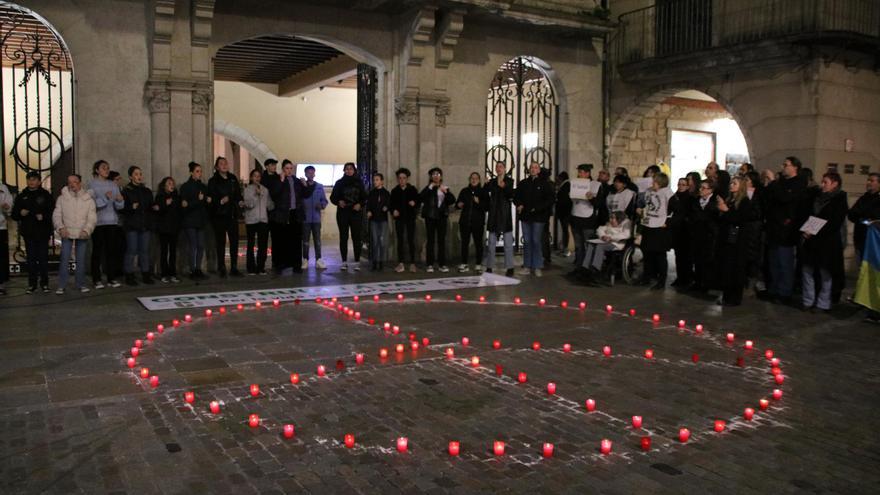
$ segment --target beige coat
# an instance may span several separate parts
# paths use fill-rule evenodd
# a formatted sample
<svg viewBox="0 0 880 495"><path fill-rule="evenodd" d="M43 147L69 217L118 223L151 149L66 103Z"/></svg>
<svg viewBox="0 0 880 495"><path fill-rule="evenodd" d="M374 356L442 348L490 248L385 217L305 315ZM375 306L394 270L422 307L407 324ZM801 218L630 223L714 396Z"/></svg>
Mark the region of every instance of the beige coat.
<svg viewBox="0 0 880 495"><path fill-rule="evenodd" d="M55 207L53 214L53 224L57 235L61 237L60 231L65 228L69 239L88 239L95 227L97 219L95 202L91 195L83 188L76 194L69 191L66 185L62 190Z"/></svg>

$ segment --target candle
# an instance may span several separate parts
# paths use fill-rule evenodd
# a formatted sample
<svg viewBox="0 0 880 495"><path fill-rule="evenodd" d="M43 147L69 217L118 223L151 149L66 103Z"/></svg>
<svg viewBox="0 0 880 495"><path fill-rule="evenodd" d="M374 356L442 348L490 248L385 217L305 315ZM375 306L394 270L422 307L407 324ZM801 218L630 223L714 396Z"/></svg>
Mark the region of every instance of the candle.
<svg viewBox="0 0 880 495"><path fill-rule="evenodd" d="M273 306L277 307L280 306L280 300L276 298L277 299L273 299Z"/></svg>
<svg viewBox="0 0 880 495"><path fill-rule="evenodd" d="M404 299L404 295L402 294L397 294L397 300L399 301L403 301Z"/></svg>
<svg viewBox="0 0 880 495"><path fill-rule="evenodd" d="M634 309L630 309L629 311L629 315L633 317L636 316L636 310Z"/></svg>
<svg viewBox="0 0 880 495"><path fill-rule="evenodd" d="M283 434L285 438L289 439L294 437L295 432L295 428L293 424L285 424L283 427Z"/></svg>
<svg viewBox="0 0 880 495"><path fill-rule="evenodd" d="M423 347L425 347L429 346L430 342L430 339L426 337L423 337L421 341Z"/></svg>
<svg viewBox="0 0 880 495"><path fill-rule="evenodd" d="M360 320L361 318L361 313L359 312L354 312L354 317L356 320Z"/></svg>
<svg viewBox="0 0 880 495"><path fill-rule="evenodd" d="M260 393L260 389L258 384L251 384L249 389L252 397L258 397Z"/></svg>
<svg viewBox="0 0 880 495"><path fill-rule="evenodd" d="M517 305L521 303L521 298L517 296L517 297L514 298L514 303L517 304Z"/></svg>
<svg viewBox="0 0 880 495"><path fill-rule="evenodd" d="M503 367L500 365L495 364L495 371L496 375L501 376L503 373Z"/></svg>
<svg viewBox="0 0 880 495"><path fill-rule="evenodd" d="M411 344L411 348L413 351L417 351L418 350L420 345L419 344L417 341L412 341Z"/></svg>
<svg viewBox="0 0 880 495"><path fill-rule="evenodd" d="M397 344L395 349L397 353L401 353L404 352L404 345L402 344Z"/></svg>
<svg viewBox="0 0 880 495"><path fill-rule="evenodd" d="M698 333L702 333L704 328L702 324L697 324L695 328L696 332Z"/></svg>
<svg viewBox="0 0 880 495"><path fill-rule="evenodd" d="M316 303L321 304L323 300L323 298L321 297L316 297L315 300Z"/></svg>
<svg viewBox="0 0 880 495"><path fill-rule="evenodd" d="M496 349L496 350L501 348L501 342L498 340L494 340L492 346L493 344L493 348Z"/></svg>
<svg viewBox="0 0 880 495"><path fill-rule="evenodd" d="M571 345L568 343L564 343L563 346L563 350L565 353L569 353L571 350Z"/></svg>
<svg viewBox="0 0 880 495"><path fill-rule="evenodd" d="M736 364L739 367L744 367L744 359L741 355L740 357L737 357Z"/></svg>
<svg viewBox="0 0 880 495"><path fill-rule="evenodd" d="M300 377L298 373L291 373L290 376L290 382L295 385L299 383L300 381Z"/></svg>
<svg viewBox="0 0 880 495"><path fill-rule="evenodd" d="M469 344L469 338L467 337L462 337L461 342L463 346L468 346Z"/></svg>
<svg viewBox="0 0 880 495"><path fill-rule="evenodd" d="M641 437L640 442L641 449L644 451L650 451L651 447L651 437L649 436L643 436L645 437Z"/></svg>
<svg viewBox="0 0 880 495"><path fill-rule="evenodd" d="M413 332L409 332L408 337L409 340L411 341L415 341L417 337L415 333Z"/></svg>
<svg viewBox="0 0 880 495"><path fill-rule="evenodd" d="M149 368L143 367L142 367L140 371L140 375L143 379L147 379L150 375L150 371Z"/></svg>
<svg viewBox="0 0 880 495"><path fill-rule="evenodd" d="M568 302L565 300L564 300L560 302L560 307L564 309L566 309L568 306Z"/></svg>
<svg viewBox="0 0 880 495"><path fill-rule="evenodd" d="M391 328L391 324L388 322L384 322L383 327L385 331L389 331Z"/></svg>
<svg viewBox="0 0 880 495"><path fill-rule="evenodd" d="M148 332L146 335L147 340L149 341L153 341L155 337L155 334L152 332Z"/></svg>
<svg viewBox="0 0 880 495"><path fill-rule="evenodd" d="M642 425L643 421L642 416L632 416L631 420L633 428L638 429L642 427Z"/></svg>
<svg viewBox="0 0 880 495"><path fill-rule="evenodd" d="M581 301L579 304L579 309L582 310L586 309L587 305L588 304L584 301Z"/></svg>
<svg viewBox="0 0 880 495"><path fill-rule="evenodd" d="M723 431L725 428L725 421L721 420L715 420L714 423L714 431L719 433Z"/></svg>
<svg viewBox="0 0 880 495"><path fill-rule="evenodd" d="M360 296L356 295L352 297L354 302L359 302L359 297Z"/></svg>
<svg viewBox="0 0 880 495"><path fill-rule="evenodd" d="M163 333L165 328L163 324L157 324L156 329L159 333Z"/></svg>
<svg viewBox="0 0 880 495"><path fill-rule="evenodd" d="M250 414L248 418L248 423L251 428L255 428L259 426L260 424L260 419L258 414Z"/></svg>
<svg viewBox="0 0 880 495"><path fill-rule="evenodd" d="M373 325L375 323L375 319L371 317L369 318L368 319L368 323L369 325Z"/></svg>
<svg viewBox="0 0 880 495"><path fill-rule="evenodd" d="M771 367L778 367L781 363L781 361L776 357L774 357L770 359L770 363Z"/></svg>
<svg viewBox="0 0 880 495"><path fill-rule="evenodd" d="M453 348L447 348L445 351L445 353L448 358L450 358L454 357L454 352Z"/></svg>
<svg viewBox="0 0 880 495"><path fill-rule="evenodd" d="M524 372L519 372L517 376L517 379L519 383L526 383L527 381L527 374Z"/></svg>
<svg viewBox="0 0 880 495"><path fill-rule="evenodd" d="M239 311L243 311L244 307L244 305L242 304L237 304L236 309Z"/></svg>
<svg viewBox="0 0 880 495"><path fill-rule="evenodd" d="M699 357L698 354L695 353L694 355L693 353L691 358L694 363L696 363L699 361Z"/></svg>
<svg viewBox="0 0 880 495"><path fill-rule="evenodd" d="M728 333L727 332L726 337L727 342L731 343L733 342L735 338L735 334L733 333Z"/></svg>
<svg viewBox="0 0 880 495"><path fill-rule="evenodd" d="M678 323L678 328L684 328L686 325L686 321L684 320L679 320Z"/></svg>
<svg viewBox="0 0 880 495"><path fill-rule="evenodd" d="M546 300L544 298L540 298L538 302L539 306L541 306L542 307L546 305Z"/></svg>
<svg viewBox="0 0 880 495"><path fill-rule="evenodd" d="M771 349L767 349L764 354L766 359L769 360L771 360L772 359L774 355L774 351Z"/></svg>
<svg viewBox="0 0 880 495"><path fill-rule="evenodd" d="M380 296L378 295L374 295L373 297L373 301L376 302L378 302L380 300Z"/></svg>
<svg viewBox="0 0 880 495"><path fill-rule="evenodd" d="M408 448L408 438L404 437L400 437L398 438L397 439L396 444L398 452L403 453L407 452Z"/></svg>
<svg viewBox="0 0 880 495"><path fill-rule="evenodd" d="M505 451L505 443L502 441L494 441L493 446L493 451L496 456L499 456L504 455Z"/></svg>
<svg viewBox="0 0 880 495"><path fill-rule="evenodd" d="M336 304L338 302L338 298L334 296L334 297L331 298L331 302L334 304Z"/></svg>
<svg viewBox="0 0 880 495"><path fill-rule="evenodd" d="M393 325L392 328L392 334L394 335L398 335L400 332L400 327L397 325Z"/></svg>
<svg viewBox="0 0 880 495"><path fill-rule="evenodd" d="M297 296L294 300L294 304L297 305L299 305L301 303L301 299L298 297Z"/></svg>
<svg viewBox="0 0 880 495"><path fill-rule="evenodd" d="M317 368L317 374L320 378L321 377L325 376L326 372L326 369L324 365L318 365Z"/></svg>
<svg viewBox="0 0 880 495"><path fill-rule="evenodd" d="M655 314L652 315L652 321L655 322L655 323L660 321L660 315L655 313Z"/></svg>
<svg viewBox="0 0 880 495"><path fill-rule="evenodd" d="M689 440L690 436L690 431L686 428L681 428L679 431L679 440L681 443L685 443Z"/></svg>
<svg viewBox="0 0 880 495"><path fill-rule="evenodd" d="M596 405L596 401L593 399L587 399L585 402L585 406L588 412L591 412L595 411Z"/></svg>
<svg viewBox="0 0 880 495"><path fill-rule="evenodd" d="M255 306L256 308L260 308L262 307L262 303L261 301L257 301L256 303L255 301Z"/></svg>
<svg viewBox="0 0 880 495"><path fill-rule="evenodd" d="M209 408L212 414L219 414L221 409L220 406L219 402L215 401L211 401L209 405Z"/></svg>
<svg viewBox="0 0 880 495"><path fill-rule="evenodd" d="M462 300L462 296L460 294L456 294L455 296L455 300L458 302L460 302ZM451 441L450 444L452 443Z"/></svg>
<svg viewBox="0 0 880 495"><path fill-rule="evenodd" d="M784 381L784 375L780 373L780 374L775 375L774 379L776 383L781 385Z"/></svg>
<svg viewBox="0 0 880 495"><path fill-rule="evenodd" d="M779 400L781 399L783 394L782 390L778 389L774 389L772 393L772 396L774 400Z"/></svg>
<svg viewBox="0 0 880 495"><path fill-rule="evenodd" d="M356 364L360 365L363 364L364 360L364 354L360 353L355 354L355 358Z"/></svg>
<svg viewBox="0 0 880 495"><path fill-rule="evenodd" d="M745 420L749 421L752 420L755 412L753 408L749 407L745 408L743 416Z"/></svg>
<svg viewBox="0 0 880 495"><path fill-rule="evenodd" d="M188 314L186 314L184 318L184 321L189 322L193 321L192 320L192 316Z"/></svg>
<svg viewBox="0 0 880 495"><path fill-rule="evenodd" d="M140 350L138 347L132 347L130 350L131 357L138 357Z"/></svg>
<svg viewBox="0 0 880 495"><path fill-rule="evenodd" d="M748 350L752 350L754 346L754 345L753 341L749 340L746 340L744 346L745 349Z"/></svg>
<svg viewBox="0 0 880 495"><path fill-rule="evenodd" d="M611 313L613 310L613 306L609 304L605 306L605 309L607 313Z"/></svg>
<svg viewBox="0 0 880 495"><path fill-rule="evenodd" d="M612 447L612 441L608 439L603 439L600 443L600 451L603 455L607 455L611 453Z"/></svg>
<svg viewBox="0 0 880 495"><path fill-rule="evenodd" d="M545 458L551 458L553 455L554 449L554 445L551 443L545 443L544 442L542 451Z"/></svg>
<svg viewBox="0 0 880 495"><path fill-rule="evenodd" d="M608 345L604 346L602 351L604 355L604 356L608 357L610 356L612 351L610 346L606 346Z"/></svg>
<svg viewBox="0 0 880 495"><path fill-rule="evenodd" d="M547 385L547 390L548 394L552 395L556 393L556 384L552 382L549 382Z"/></svg>
<svg viewBox="0 0 880 495"><path fill-rule="evenodd" d="M136 339L134 343L134 347L141 348L143 347L143 341L139 339Z"/></svg>
<svg viewBox="0 0 880 495"><path fill-rule="evenodd" d="M448 445L448 451L450 456L458 456L460 453L460 442L456 441L450 441Z"/></svg>
<svg viewBox="0 0 880 495"><path fill-rule="evenodd" d="M193 403L195 399L195 395L192 391L188 391L184 393L184 399L186 403L191 404Z"/></svg>
<svg viewBox="0 0 880 495"><path fill-rule="evenodd" d="M472 367L479 367L480 363L480 360L478 356L473 356L471 359L471 363Z"/></svg>
<svg viewBox="0 0 880 495"><path fill-rule="evenodd" d="M158 387L159 383L159 377L156 375L154 375L150 377L149 382L151 387L154 388Z"/></svg>
<svg viewBox="0 0 880 495"><path fill-rule="evenodd" d="M653 350L651 349L647 349L644 351L644 355L646 359L653 359Z"/></svg>
<svg viewBox="0 0 880 495"><path fill-rule="evenodd" d="M780 374L782 373L781 369L777 367L773 367L772 369L771 367L771 374L775 376Z"/></svg>
<svg viewBox="0 0 880 495"><path fill-rule="evenodd" d="M136 365L136 361L134 357L131 357L127 359L127 364L128 368L134 368Z"/></svg>
<svg viewBox="0 0 880 495"><path fill-rule="evenodd" d="M221 306L219 309L220 314L222 315L226 313L226 309L225 306Z"/></svg>
<svg viewBox="0 0 880 495"><path fill-rule="evenodd" d="M484 295L480 295L478 299L480 303L484 303L486 299Z"/></svg>
<svg viewBox="0 0 880 495"><path fill-rule="evenodd" d="M540 350L541 347L540 342L536 341L532 343L532 346L533 350Z"/></svg>
<svg viewBox="0 0 880 495"><path fill-rule="evenodd" d="M175 318L172 322L172 326L175 327L179 327L180 325L180 321L176 319Z"/></svg>
<svg viewBox="0 0 880 495"><path fill-rule="evenodd" d="M344 437L344 444L348 449L353 448L355 444L355 439L354 435L350 434L346 434Z"/></svg>
<svg viewBox="0 0 880 495"><path fill-rule="evenodd" d="M430 302L432 300L432 296L430 294L426 294L428 295L425 295L425 300L426 302Z"/></svg>
<svg viewBox="0 0 880 495"><path fill-rule="evenodd" d="M385 348L381 348L379 352L379 355L381 359L384 359L388 357L388 350Z"/></svg>
<svg viewBox="0 0 880 495"><path fill-rule="evenodd" d="M766 399L763 398L759 400L759 406L761 410L767 410L769 406L769 401Z"/></svg>

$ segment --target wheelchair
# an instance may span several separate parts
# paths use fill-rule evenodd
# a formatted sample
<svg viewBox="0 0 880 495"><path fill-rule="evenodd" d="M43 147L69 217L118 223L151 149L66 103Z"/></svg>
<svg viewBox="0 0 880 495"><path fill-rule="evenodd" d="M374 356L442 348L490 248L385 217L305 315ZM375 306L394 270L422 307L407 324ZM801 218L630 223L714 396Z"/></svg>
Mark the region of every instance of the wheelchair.
<svg viewBox="0 0 880 495"><path fill-rule="evenodd" d="M642 279L644 268L644 255L640 247L641 236L638 233L638 224L635 220L631 218L633 232L631 237L627 241L622 249L617 249L608 253L603 265L602 272L613 288L617 278L622 278L624 282L630 285L634 285Z"/></svg>

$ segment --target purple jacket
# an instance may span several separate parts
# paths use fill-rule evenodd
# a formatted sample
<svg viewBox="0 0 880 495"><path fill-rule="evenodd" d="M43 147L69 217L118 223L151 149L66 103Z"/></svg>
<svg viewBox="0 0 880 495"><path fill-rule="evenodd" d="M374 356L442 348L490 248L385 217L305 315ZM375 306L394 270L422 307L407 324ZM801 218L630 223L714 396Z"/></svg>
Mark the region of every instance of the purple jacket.
<svg viewBox="0 0 880 495"><path fill-rule="evenodd" d="M324 186L316 182L314 193L303 200L303 204L305 211L305 223L321 223L321 213L328 203L325 193ZM316 209L319 204L321 209Z"/></svg>

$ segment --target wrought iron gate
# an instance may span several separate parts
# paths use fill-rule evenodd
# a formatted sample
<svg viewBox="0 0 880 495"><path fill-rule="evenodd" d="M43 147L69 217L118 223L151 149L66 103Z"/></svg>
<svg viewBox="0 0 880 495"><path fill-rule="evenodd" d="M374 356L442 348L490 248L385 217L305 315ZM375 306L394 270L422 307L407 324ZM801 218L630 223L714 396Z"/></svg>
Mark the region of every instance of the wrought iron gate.
<svg viewBox="0 0 880 495"><path fill-rule="evenodd" d="M499 161L504 162L516 184L528 175L528 167L531 162L536 162L551 173L551 177L555 177L557 170L559 115L559 104L553 87L549 79L532 57L518 57L502 65L491 82L486 109L486 132L487 148L485 164L487 177L495 177L494 164ZM520 244L519 223L515 222L515 237L518 248Z"/></svg>
<svg viewBox="0 0 880 495"><path fill-rule="evenodd" d="M376 157L376 111L377 77L376 68L366 64L358 64L357 69L357 165L366 189L370 189L372 185L372 174L377 170Z"/></svg>

